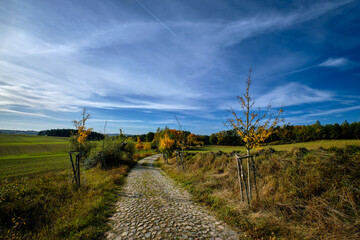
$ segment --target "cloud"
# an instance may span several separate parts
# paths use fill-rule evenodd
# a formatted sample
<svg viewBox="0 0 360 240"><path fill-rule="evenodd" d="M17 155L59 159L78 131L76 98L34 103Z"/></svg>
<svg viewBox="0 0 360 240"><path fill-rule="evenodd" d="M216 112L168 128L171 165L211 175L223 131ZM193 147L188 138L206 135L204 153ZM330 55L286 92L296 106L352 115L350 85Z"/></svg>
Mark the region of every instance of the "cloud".
<svg viewBox="0 0 360 240"><path fill-rule="evenodd" d="M89 119L89 122L93 121L96 122L107 122L122 123L142 123L145 121L141 120L134 120L128 119L130 120L122 119L107 119L109 120L105 119Z"/></svg>
<svg viewBox="0 0 360 240"><path fill-rule="evenodd" d="M63 120L65 119L61 119L46 115L42 113L27 112L12 110L10 109L0 108L0 112L11 113L11 114L22 115L34 117L48 118L51 119L59 120Z"/></svg>
<svg viewBox="0 0 360 240"><path fill-rule="evenodd" d="M353 106L351 107L339 108L337 109L325 110L314 113L304 115L306 116L304 117L310 117L319 116L330 115L342 113L356 110L360 109L360 106Z"/></svg>
<svg viewBox="0 0 360 240"><path fill-rule="evenodd" d="M317 67L340 67L346 65L350 62L347 58L342 57L340 58L330 58L319 64L314 65L307 67L302 68L287 72L279 74L269 78L269 79L273 79L282 76L290 75L296 73L305 71L316 68Z"/></svg>
<svg viewBox="0 0 360 240"><path fill-rule="evenodd" d="M255 99L255 105L258 107L266 107L269 103L274 107L299 105L303 104L320 102L331 101L335 94L329 91L315 89L307 86L296 82L292 82L285 85L276 88L270 92L260 96Z"/></svg>
<svg viewBox="0 0 360 240"><path fill-rule="evenodd" d="M318 65L318 66L323 67L338 67L346 65L349 61L347 61L349 60L343 57L339 58L330 58Z"/></svg>

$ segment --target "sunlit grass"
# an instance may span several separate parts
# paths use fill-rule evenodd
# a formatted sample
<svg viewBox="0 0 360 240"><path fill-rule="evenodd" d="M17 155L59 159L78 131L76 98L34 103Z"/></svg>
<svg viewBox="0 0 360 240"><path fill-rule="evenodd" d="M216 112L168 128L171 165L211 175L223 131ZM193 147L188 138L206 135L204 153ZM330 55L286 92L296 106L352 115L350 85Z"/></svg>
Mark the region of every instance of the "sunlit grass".
<svg viewBox="0 0 360 240"><path fill-rule="evenodd" d="M357 141L341 141L322 141L278 146L281 151L253 151L257 168L257 181L259 193L258 199L254 198L250 207L240 201L239 181L233 153L224 153L226 149L231 151L235 148L229 147L209 146L206 152L186 153L186 172L177 169L175 158L171 158L168 165L161 161L161 166L167 173L190 191L195 200L213 210L221 219L242 231L245 239L359 239L360 191L358 187L360 183L360 148L348 145ZM295 146L311 146L309 150ZM331 148L335 145L348 147ZM223 150L222 154L216 150Z"/></svg>
<svg viewBox="0 0 360 240"><path fill-rule="evenodd" d="M0 134L0 178L9 178L30 176L51 171L61 171L67 169L69 165L68 148L69 143L67 138L22 135L8 134Z"/></svg>
<svg viewBox="0 0 360 240"><path fill-rule="evenodd" d="M317 141L307 142L288 144L276 145L269 145L259 147L265 149L270 147L278 151L282 151L291 149L293 147L304 147L308 149L316 149L321 147L327 149L327 148L336 147L343 147L347 145L356 145L360 146L360 140L321 140ZM225 152L240 151L245 152L246 148L243 146L229 146L209 145L205 145L207 146L197 148L193 150L189 150L188 152L204 152L202 153L220 151Z"/></svg>

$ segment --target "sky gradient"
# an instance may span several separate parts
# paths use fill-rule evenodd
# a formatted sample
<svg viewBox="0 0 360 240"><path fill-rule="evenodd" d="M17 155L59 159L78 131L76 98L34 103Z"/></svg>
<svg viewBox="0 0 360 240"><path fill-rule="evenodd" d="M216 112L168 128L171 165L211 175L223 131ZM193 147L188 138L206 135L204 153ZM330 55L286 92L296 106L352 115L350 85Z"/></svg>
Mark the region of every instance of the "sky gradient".
<svg viewBox="0 0 360 240"><path fill-rule="evenodd" d="M127 134L148 133L166 125L172 128L178 128L175 115L180 119L184 129L199 134L209 134L226 129L224 124L229 106L236 109L238 105L236 97L244 92L249 68L253 68L251 93L255 99L257 107L264 107L271 103L274 108L285 105L285 120L291 124L311 124L320 119L321 124L360 121L360 1L340 1L196 1L134 0L100 1L2 0L0 6L0 129L39 130L54 128L72 128L72 120L80 118L81 109L86 106L92 116L87 125L101 132L107 119L107 132L116 133L121 128Z"/></svg>

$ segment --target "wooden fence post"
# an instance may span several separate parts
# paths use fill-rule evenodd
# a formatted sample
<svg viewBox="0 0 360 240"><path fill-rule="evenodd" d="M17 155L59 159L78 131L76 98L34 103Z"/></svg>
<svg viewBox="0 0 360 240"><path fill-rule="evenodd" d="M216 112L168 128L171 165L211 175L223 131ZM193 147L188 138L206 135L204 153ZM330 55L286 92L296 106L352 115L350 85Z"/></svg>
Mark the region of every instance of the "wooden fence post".
<svg viewBox="0 0 360 240"><path fill-rule="evenodd" d="M183 157L183 153L181 150L180 155L180 156L182 164L183 171L185 171L186 167L185 165L185 161Z"/></svg>
<svg viewBox="0 0 360 240"><path fill-rule="evenodd" d="M238 171L239 182L240 190L241 200L243 203L244 199L244 198L242 186L242 182L240 170L240 164L239 160L240 161L237 155L235 155L235 159Z"/></svg>
<svg viewBox="0 0 360 240"><path fill-rule="evenodd" d="M240 190L241 192L242 201L244 201L243 191L244 192L245 191L247 203L250 205L250 201L252 198L251 190L252 192L251 186L250 169L250 165L252 157L248 155L242 156L235 155L236 157L238 169L239 177ZM247 173L246 175L245 170L243 164L243 159L247 159ZM244 191L242 187L242 186L242 182L244 185Z"/></svg>
<svg viewBox="0 0 360 240"><path fill-rule="evenodd" d="M252 195L251 180L251 175L250 177L251 171L251 158L250 160L251 156L249 154L246 159L247 161L247 175L248 185L248 189L249 199L252 199Z"/></svg>
<svg viewBox="0 0 360 240"><path fill-rule="evenodd" d="M256 195L256 198L258 198L258 190L256 180L256 173L255 162L253 158L253 156L251 156L252 165L253 173L254 186Z"/></svg>
<svg viewBox="0 0 360 240"><path fill-rule="evenodd" d="M70 152L69 153L70 161L72 166L73 174L73 178L72 182L75 182L76 185L80 186L80 176L81 178L80 171L80 166L81 154L79 153L75 154L74 152ZM74 161L72 155L74 153L75 155L75 163Z"/></svg>
<svg viewBox="0 0 360 240"><path fill-rule="evenodd" d="M80 186L80 162L81 154L79 154L81 153L77 154L77 170L78 182L78 186Z"/></svg>
<svg viewBox="0 0 360 240"><path fill-rule="evenodd" d="M179 154L176 150L175 154L176 158L177 167L178 171L180 169L179 164L179 163L178 154Z"/></svg>
<svg viewBox="0 0 360 240"><path fill-rule="evenodd" d="M240 160L240 166L241 176L243 180L245 189L246 196L247 198L247 202L249 206L250 203L249 199L249 195L248 191L246 178L244 172L242 161L241 157Z"/></svg>
<svg viewBox="0 0 360 240"><path fill-rule="evenodd" d="M75 181L76 183L76 172L74 164L72 157L72 152L69 152L70 161L72 166L73 174L74 175L72 181L73 183Z"/></svg>

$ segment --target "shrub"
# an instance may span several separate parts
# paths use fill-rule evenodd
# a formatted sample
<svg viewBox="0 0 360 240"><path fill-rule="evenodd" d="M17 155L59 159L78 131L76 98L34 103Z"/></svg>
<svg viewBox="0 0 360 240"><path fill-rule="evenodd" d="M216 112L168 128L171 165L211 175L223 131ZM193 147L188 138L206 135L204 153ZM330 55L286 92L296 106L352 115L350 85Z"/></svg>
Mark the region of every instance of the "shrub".
<svg viewBox="0 0 360 240"><path fill-rule="evenodd" d="M104 144L100 144L95 147L91 149L89 156L85 162L86 167L91 168L100 165L101 168L105 169L124 164L131 166L135 163L133 159L135 150L135 146L134 142L129 140L121 141L113 141L110 139L105 139Z"/></svg>
<svg viewBox="0 0 360 240"><path fill-rule="evenodd" d="M72 135L69 139L69 147L70 151L79 152L83 153L82 154L82 160L86 159L89 155L90 151L94 146L94 145L92 142L88 141L82 144L79 144L77 140L75 135Z"/></svg>

